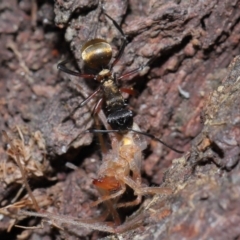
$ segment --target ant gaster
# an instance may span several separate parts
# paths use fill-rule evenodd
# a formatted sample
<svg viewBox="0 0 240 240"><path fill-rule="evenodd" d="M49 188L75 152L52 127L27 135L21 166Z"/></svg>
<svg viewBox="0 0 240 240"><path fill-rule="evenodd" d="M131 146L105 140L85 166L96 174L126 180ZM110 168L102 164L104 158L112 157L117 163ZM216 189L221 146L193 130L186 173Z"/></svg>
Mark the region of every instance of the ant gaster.
<svg viewBox="0 0 240 240"><path fill-rule="evenodd" d="M123 41L114 61L110 64L112 57L112 47L106 40L97 38L87 41L83 46L81 50L82 58L85 65L90 68L99 71L99 73L95 75L72 71L66 67L66 60L58 64L58 69L66 73L76 76L94 80L100 82L100 86L89 96L84 101L80 103L79 107L83 106L98 93L102 90L106 106L107 123L111 126L112 130L106 130L90 129L85 132L95 132L107 133L111 132L124 133L131 131L147 136L161 143L171 149L179 153L184 153L176 149L163 142L163 141L150 134L145 132L137 131L132 128L133 124L133 112L128 107L121 93L124 92L132 95L134 94L134 90L127 88L119 88L117 82L122 79L134 74L140 71L151 64L155 58L150 59L146 64L119 77L117 77L112 71L113 68L120 59L123 54L125 47L127 43L127 39L123 31L116 21L104 12L104 15L111 20L122 36ZM95 114L99 112L103 103L103 97L98 100L93 112Z"/></svg>

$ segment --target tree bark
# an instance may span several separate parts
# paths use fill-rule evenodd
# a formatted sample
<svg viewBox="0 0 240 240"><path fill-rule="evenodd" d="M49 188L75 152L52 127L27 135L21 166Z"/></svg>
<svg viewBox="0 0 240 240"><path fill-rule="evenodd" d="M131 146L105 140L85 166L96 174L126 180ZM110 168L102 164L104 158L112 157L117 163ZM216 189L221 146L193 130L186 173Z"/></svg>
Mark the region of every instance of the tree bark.
<svg viewBox="0 0 240 240"><path fill-rule="evenodd" d="M143 228L128 232L123 235L124 240L139 236L145 239L236 239L239 235L239 155L239 92L240 60L237 56L240 52L240 1L223 0L185 1L103 0L104 11L117 21L127 36L128 42L122 58L113 69L117 76L143 65L153 57L157 57L153 63L139 74L120 83L124 86L133 86L139 93L138 97L129 97L129 106L135 113L134 121L139 125L141 129L155 135L174 147L186 151L185 155L177 159L180 155L155 142L148 139L149 145L142 166L144 181L150 185L161 185L174 189L173 195L166 197L162 196L150 197L143 203L137 214L144 216ZM11 139L19 141L29 152L29 159L26 164L27 176L37 199L45 209L79 218L94 217L97 210L86 203L98 195L91 183L96 176L101 160L100 147L91 134L82 134L85 129L94 127L92 113L94 100L86 107L78 108L79 103L96 89L97 82L77 78L58 71L57 64L62 59L70 59L69 67L74 70L88 72L81 59L81 48L86 41L96 37L105 39L112 44L115 56L121 44L121 36L111 22L102 13L97 0L87 1L55 1L54 5L48 1L25 1L8 0L0 3L0 79L0 105L1 111L0 128L8 133ZM3 180L0 186L0 200L3 207L11 203L23 183L19 169L6 153L4 138L0 146L0 176ZM1 236L5 238L28 235L33 239L35 235L42 236L60 236L48 227L43 230L12 230L7 234L7 229L14 219L8 212L0 223ZM98 238L104 235L88 230L73 229L67 233L60 233L66 238L72 236ZM65 163L71 161L82 169L71 172L65 167ZM23 192L17 200L26 200ZM18 134L20 129L24 139Z"/></svg>

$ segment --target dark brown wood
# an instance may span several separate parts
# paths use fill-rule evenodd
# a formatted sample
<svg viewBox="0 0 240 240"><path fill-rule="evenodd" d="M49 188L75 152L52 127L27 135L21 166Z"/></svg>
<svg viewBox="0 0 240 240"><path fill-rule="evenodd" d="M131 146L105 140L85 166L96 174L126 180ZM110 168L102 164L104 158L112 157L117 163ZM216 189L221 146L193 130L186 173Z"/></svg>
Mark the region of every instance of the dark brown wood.
<svg viewBox="0 0 240 240"><path fill-rule="evenodd" d="M129 41L121 58L113 70L118 76L144 65L155 55L156 60L133 79L124 79L122 87L133 86L140 93L136 98L130 97L129 105L136 113L134 121L138 123L141 129L155 135L176 148L186 151L190 150L189 156L172 161L177 154L155 142L148 140L150 144L143 163L142 169L149 185L170 187L175 191L171 197L149 197L140 208L139 212L143 227L123 235L123 239L131 239L138 234L144 239L175 239L179 238L192 239L236 239L239 235L239 198L239 101L239 58L235 58L229 70L226 69L234 57L240 54L240 0L224 0L186 1L108 0L103 2L106 13L120 24ZM83 108L77 108L78 104L97 89L96 82L57 72L57 63L66 58L73 62L71 69L78 71L84 69L81 60L81 46L88 40L97 36L108 40L113 45L115 57L121 44L121 36L110 21L101 13L97 0L89 1L55 1L55 5L46 1L26 1L9 0L0 2L0 123L0 129L4 130L14 138L21 142L16 126L20 127L23 133L25 146L31 153L28 168L28 179L41 208L50 209L60 214L66 214L77 218L96 217L97 208L90 208L88 203L96 199L97 192L92 185L92 179L96 177L98 167L101 163L100 147L92 141L92 134L80 134L86 129L93 127L92 110L95 104L93 100ZM1 139L0 150L0 178L4 179L0 185L0 199L2 208L11 203L22 185L21 174L15 163L6 154L6 145ZM0 236L4 239L11 238L15 239L18 234L34 234L41 238L50 236L59 237L58 233L50 229L27 231L7 231L12 219L17 216L10 214L0 222ZM101 238L101 233L69 226L69 232L61 232L63 239L71 236ZM70 171L64 166L67 161L72 161L83 170ZM22 193L17 200L26 200ZM34 220L25 224L38 224Z"/></svg>

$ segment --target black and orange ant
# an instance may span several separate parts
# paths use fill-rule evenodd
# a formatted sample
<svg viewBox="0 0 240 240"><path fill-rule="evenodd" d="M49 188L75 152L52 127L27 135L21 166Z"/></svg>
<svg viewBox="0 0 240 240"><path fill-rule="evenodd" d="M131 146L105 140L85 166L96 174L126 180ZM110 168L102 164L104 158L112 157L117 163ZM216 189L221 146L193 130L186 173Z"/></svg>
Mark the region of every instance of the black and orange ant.
<svg viewBox="0 0 240 240"><path fill-rule="evenodd" d="M84 101L79 104L81 108L101 91L103 92L103 96L99 99L94 108L93 115L97 114L102 107L103 99L105 100L106 108L107 121L113 130L104 130L94 129L88 130L85 132L100 133L110 133L108 132L124 133L131 131L147 136L161 143L177 153L183 153L183 152L172 147L153 135L146 132L139 131L132 129L133 121L133 111L129 109L121 93L124 92L134 96L134 90L129 88L119 88L118 81L135 74L139 72L152 63L155 59L155 56L145 64L137 68L118 77L113 72L113 67L115 66L122 56L127 43L127 38L123 31L116 21L104 12L105 16L110 19L116 28L121 34L123 41L114 61L110 63L112 56L112 47L106 40L98 38L93 39L86 42L81 49L81 53L84 64L91 69L98 70L99 74L89 74L72 71L66 67L66 60L58 64L58 69L68 74L89 79L93 79L96 81L100 82L100 86L89 96Z"/></svg>

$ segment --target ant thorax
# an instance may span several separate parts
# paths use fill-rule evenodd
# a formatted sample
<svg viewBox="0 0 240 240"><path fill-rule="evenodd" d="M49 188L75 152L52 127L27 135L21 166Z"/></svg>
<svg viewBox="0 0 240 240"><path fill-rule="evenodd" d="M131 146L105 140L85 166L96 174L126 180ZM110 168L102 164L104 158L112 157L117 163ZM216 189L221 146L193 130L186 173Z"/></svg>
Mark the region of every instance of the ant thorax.
<svg viewBox="0 0 240 240"><path fill-rule="evenodd" d="M133 120L133 115L132 111L128 109L124 99L113 75L108 69L104 69L99 73L98 78L98 80L101 81L101 88L104 96L106 107L108 119L108 123L113 128L111 129L116 129L120 131L120 132L124 132L128 131L128 128L132 128Z"/></svg>
<svg viewBox="0 0 240 240"><path fill-rule="evenodd" d="M113 109L117 109L121 108L125 106L125 102L124 99L114 78L110 71L108 69L104 69L99 73L98 78L101 79L101 88L103 92L104 98L105 96L106 106L108 110Z"/></svg>

